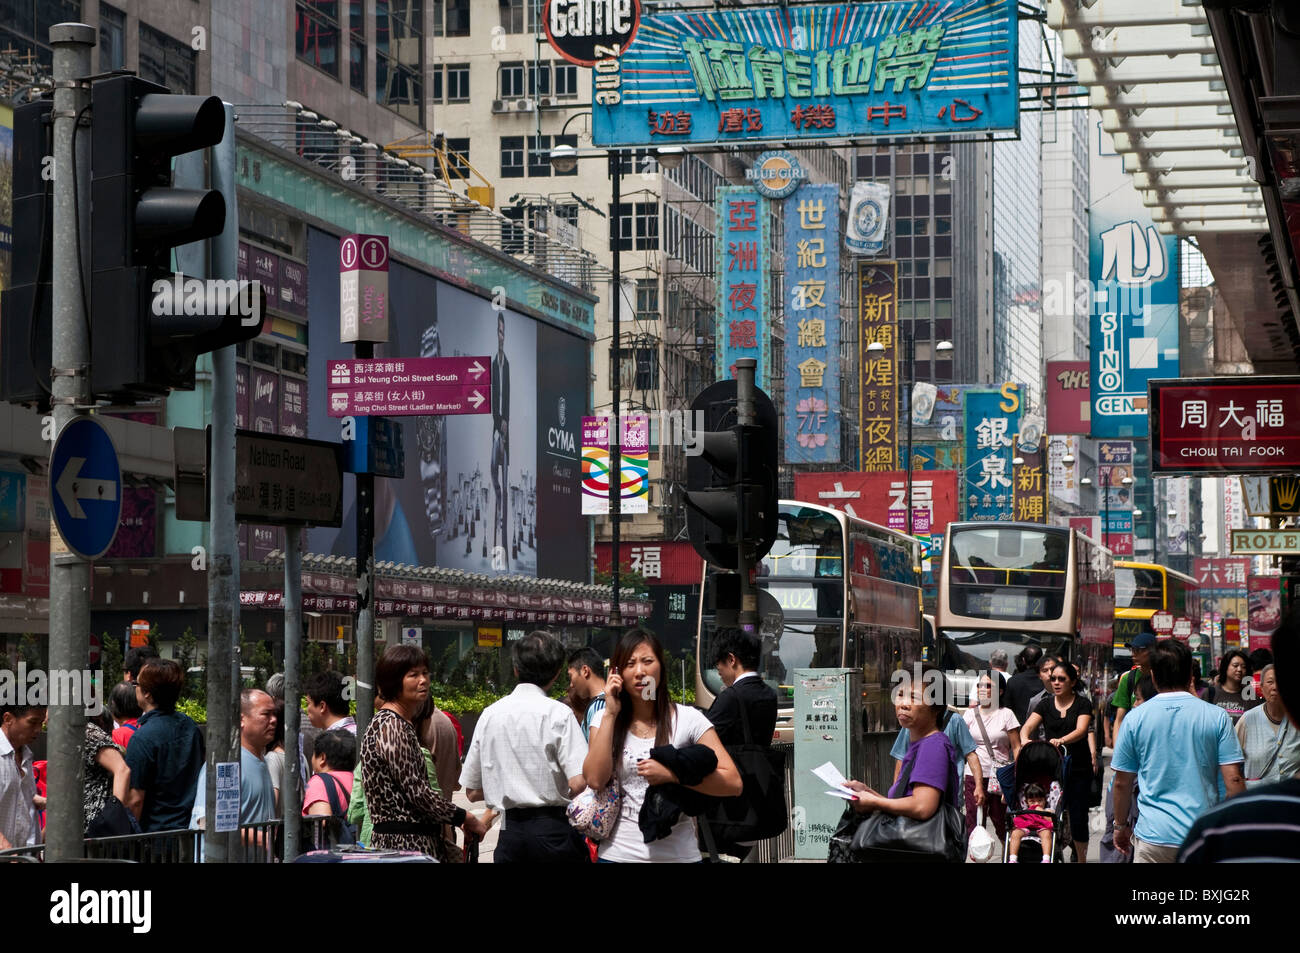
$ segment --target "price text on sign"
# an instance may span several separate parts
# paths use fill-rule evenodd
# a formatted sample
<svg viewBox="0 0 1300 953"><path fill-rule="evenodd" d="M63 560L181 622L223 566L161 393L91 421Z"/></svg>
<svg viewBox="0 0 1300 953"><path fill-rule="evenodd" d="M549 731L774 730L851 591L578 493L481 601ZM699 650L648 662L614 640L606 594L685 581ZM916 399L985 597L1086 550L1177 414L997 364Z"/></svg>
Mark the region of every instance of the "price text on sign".
<svg viewBox="0 0 1300 953"><path fill-rule="evenodd" d="M1250 383L1224 383L1219 379L1151 381L1150 386L1152 465L1153 472L1239 473L1300 470L1300 377L1251 377Z"/></svg>

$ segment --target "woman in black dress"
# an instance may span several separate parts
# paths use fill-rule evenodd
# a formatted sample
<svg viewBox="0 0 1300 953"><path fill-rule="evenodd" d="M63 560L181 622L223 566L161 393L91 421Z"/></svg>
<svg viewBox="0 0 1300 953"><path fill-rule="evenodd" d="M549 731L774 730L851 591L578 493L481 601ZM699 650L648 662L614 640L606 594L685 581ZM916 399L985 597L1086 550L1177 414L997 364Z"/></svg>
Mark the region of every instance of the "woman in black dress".
<svg viewBox="0 0 1300 953"><path fill-rule="evenodd" d="M427 658L421 650L409 645L396 645L387 650L376 666L376 687L383 701L368 726L360 751L367 804L374 823L373 849L421 851L445 862L454 859L442 835L442 824L462 825L468 837L481 837L485 831L482 821L433 791L428 780L424 759L414 722L429 698L430 682Z"/></svg>
<svg viewBox="0 0 1300 953"><path fill-rule="evenodd" d="M1088 742L1089 730L1093 713L1089 700L1076 694L1075 688L1079 673L1074 665L1061 660L1052 668L1049 683L1053 695L1042 700L1029 715L1022 729L1022 742L1026 744L1033 740L1040 726L1044 729L1048 742L1069 754L1070 764L1065 791L1076 862L1085 863L1089 833L1088 822L1089 798L1095 765Z"/></svg>

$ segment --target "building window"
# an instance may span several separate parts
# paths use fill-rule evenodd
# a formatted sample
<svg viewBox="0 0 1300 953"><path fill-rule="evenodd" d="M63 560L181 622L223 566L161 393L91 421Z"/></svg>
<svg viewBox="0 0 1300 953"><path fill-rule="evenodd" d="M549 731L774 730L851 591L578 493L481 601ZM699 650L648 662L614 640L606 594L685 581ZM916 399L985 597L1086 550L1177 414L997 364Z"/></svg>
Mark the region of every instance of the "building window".
<svg viewBox="0 0 1300 953"><path fill-rule="evenodd" d="M449 37L470 36L470 16L471 0L445 0L446 10L445 25L446 23L445 35Z"/></svg>
<svg viewBox="0 0 1300 953"><path fill-rule="evenodd" d="M194 94L196 87L195 53L190 46L154 29L142 22L139 31L139 51L138 74L141 78L167 86L173 94ZM337 47L337 35L335 41Z"/></svg>
<svg viewBox="0 0 1300 953"><path fill-rule="evenodd" d="M521 178L525 175L524 154L524 137L520 136L501 137L500 154L500 174L502 178Z"/></svg>
<svg viewBox="0 0 1300 953"><path fill-rule="evenodd" d="M336 78L339 74L338 52L340 41L340 31L337 2L300 2L296 4L296 54L297 58ZM144 76L144 54L142 41L140 75Z"/></svg>
<svg viewBox="0 0 1300 953"><path fill-rule="evenodd" d="M529 96L547 96L551 95L552 83L551 65L548 63L534 62L527 65Z"/></svg>
<svg viewBox="0 0 1300 953"><path fill-rule="evenodd" d="M510 222L501 224L501 250L509 254L519 255L525 253L525 244L526 232L524 226L524 220L525 206L501 208L501 214Z"/></svg>
<svg viewBox="0 0 1300 953"><path fill-rule="evenodd" d="M431 98L434 103L442 103L444 100L444 68L440 65L436 65L430 70L431 84Z"/></svg>
<svg viewBox="0 0 1300 953"><path fill-rule="evenodd" d="M125 68L125 46L126 14L107 4L100 3L99 45L100 53L99 70L103 72Z"/></svg>
<svg viewBox="0 0 1300 953"><path fill-rule="evenodd" d="M470 98L470 90L469 77L470 69L469 64L447 64L446 69L447 97L448 103L468 102Z"/></svg>
<svg viewBox="0 0 1300 953"><path fill-rule="evenodd" d="M499 0L500 24L507 34L536 33L540 32L537 20L542 6L542 0Z"/></svg>
<svg viewBox="0 0 1300 953"><path fill-rule="evenodd" d="M536 136L528 138L528 175L532 177L550 177L552 170L549 160L549 154L551 146L550 136Z"/></svg>
<svg viewBox="0 0 1300 953"><path fill-rule="evenodd" d="M625 386L631 386L634 390L657 391L659 387L659 364L657 348L650 348L628 348L620 349L616 361L613 349L611 349L609 370L612 381L614 373L618 373L620 382Z"/></svg>
<svg viewBox="0 0 1300 953"><path fill-rule="evenodd" d="M525 92L525 64L521 61L502 63L499 68L498 98L503 100L524 98Z"/></svg>
<svg viewBox="0 0 1300 953"><path fill-rule="evenodd" d="M387 4L381 4L376 17L376 100L418 126L423 124L422 43L422 0L394 0Z"/></svg>
<svg viewBox="0 0 1300 953"><path fill-rule="evenodd" d="M367 56L367 49L365 41L364 14L365 0L348 0L349 8L349 85L354 91L364 94L366 89L365 77Z"/></svg>
<svg viewBox="0 0 1300 953"><path fill-rule="evenodd" d="M470 166L470 138L448 138L446 142L447 160L449 172L453 175L458 175L463 178L468 178L471 173Z"/></svg>
<svg viewBox="0 0 1300 953"><path fill-rule="evenodd" d="M617 209L611 204L611 233L614 234L616 222L617 233L620 237L620 249L625 250L657 250L659 246L659 207L657 201L646 203L621 203Z"/></svg>
<svg viewBox="0 0 1300 953"><path fill-rule="evenodd" d="M555 93L557 97L567 99L577 98L579 94L578 87L577 65L565 63L558 63L554 65L555 75Z"/></svg>
<svg viewBox="0 0 1300 953"><path fill-rule="evenodd" d="M659 283L657 278L637 278L636 283L636 316L638 320L649 321L659 321Z"/></svg>

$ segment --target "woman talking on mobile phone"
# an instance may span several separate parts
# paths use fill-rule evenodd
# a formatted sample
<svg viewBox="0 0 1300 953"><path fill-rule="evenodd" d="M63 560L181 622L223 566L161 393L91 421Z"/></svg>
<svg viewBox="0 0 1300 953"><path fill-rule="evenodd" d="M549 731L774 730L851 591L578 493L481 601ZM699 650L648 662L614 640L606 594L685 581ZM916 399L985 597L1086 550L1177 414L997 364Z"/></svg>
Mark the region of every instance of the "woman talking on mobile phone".
<svg viewBox="0 0 1300 953"><path fill-rule="evenodd" d="M669 695L663 648L653 634L635 628L622 636L613 654L605 691L606 707L593 718L589 751L582 770L591 788L603 789L616 777L622 789L619 817L609 837L599 845L599 862L660 862L697 863L701 861L693 820L687 816L680 817L666 837L646 843L640 827L640 811L651 785L680 783L675 773L650 755L654 748L702 745L710 749L717 758L717 768L698 785L688 785L689 790L716 797L738 796L743 788L741 778L710 722L698 709L673 703Z"/></svg>

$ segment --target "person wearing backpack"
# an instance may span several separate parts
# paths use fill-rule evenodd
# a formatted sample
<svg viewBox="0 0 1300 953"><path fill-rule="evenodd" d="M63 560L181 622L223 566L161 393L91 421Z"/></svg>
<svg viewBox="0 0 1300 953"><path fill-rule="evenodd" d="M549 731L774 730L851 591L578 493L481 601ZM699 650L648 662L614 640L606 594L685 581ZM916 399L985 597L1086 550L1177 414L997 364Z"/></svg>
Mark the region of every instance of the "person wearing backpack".
<svg viewBox="0 0 1300 953"><path fill-rule="evenodd" d="M1122 723L1128 711L1135 707L1134 695L1137 684L1142 678L1151 674L1150 653L1157 640L1152 632L1141 632L1130 641L1130 648L1134 664L1132 669L1120 677L1111 703L1116 707L1116 714L1112 731L1112 738L1117 744Z"/></svg>
<svg viewBox="0 0 1300 953"><path fill-rule="evenodd" d="M340 843L348 844L356 842L356 830L347 820L348 807L352 792L356 762L356 738L348 731L324 731L316 737L311 763L313 774L306 787L302 811L304 816L331 816L339 819L341 828Z"/></svg>
<svg viewBox="0 0 1300 953"><path fill-rule="evenodd" d="M138 728L138 723L142 710L137 698L135 684L123 682L113 688L109 698L109 711L116 726L111 733L112 741L125 751Z"/></svg>

